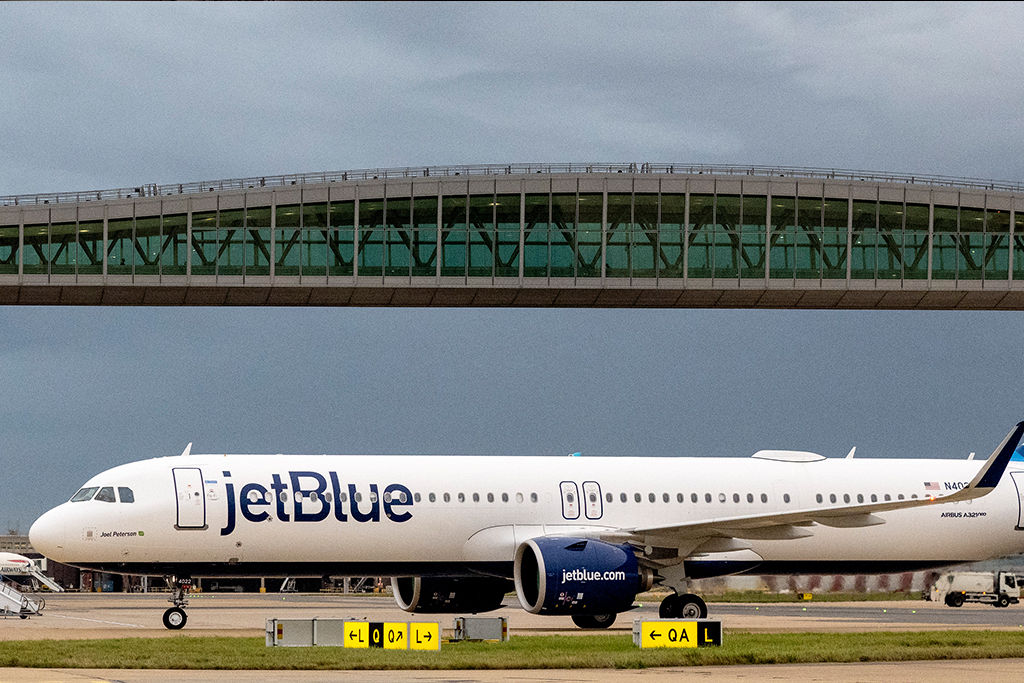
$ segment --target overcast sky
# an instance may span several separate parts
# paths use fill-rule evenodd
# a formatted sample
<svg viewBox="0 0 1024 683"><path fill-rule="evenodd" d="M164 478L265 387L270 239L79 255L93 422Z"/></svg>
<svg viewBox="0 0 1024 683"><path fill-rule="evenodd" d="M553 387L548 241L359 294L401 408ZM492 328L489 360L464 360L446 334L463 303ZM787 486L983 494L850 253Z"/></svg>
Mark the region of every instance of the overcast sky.
<svg viewBox="0 0 1024 683"><path fill-rule="evenodd" d="M789 165L1024 180L1023 4L761 3L581 4L0 3L0 195L95 189L328 170L477 163L593 161ZM964 457L973 449L986 456L1023 413L1024 317L1019 313L330 309L96 309L0 307L0 525L22 528L98 470L130 460L179 452L191 440L201 452L524 453L747 455L763 447L809 449L839 458L856 444L860 456Z"/></svg>

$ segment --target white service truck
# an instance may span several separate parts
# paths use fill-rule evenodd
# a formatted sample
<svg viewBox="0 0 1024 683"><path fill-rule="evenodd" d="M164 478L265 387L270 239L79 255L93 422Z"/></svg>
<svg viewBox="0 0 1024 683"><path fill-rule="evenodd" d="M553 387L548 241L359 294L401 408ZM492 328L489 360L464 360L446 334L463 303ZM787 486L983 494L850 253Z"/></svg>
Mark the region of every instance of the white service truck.
<svg viewBox="0 0 1024 683"><path fill-rule="evenodd" d="M947 606L960 607L966 602L988 603L1002 608L1020 602L1020 585L1014 573L1001 572L951 572L941 575L931 589L929 600L937 602L944 602Z"/></svg>

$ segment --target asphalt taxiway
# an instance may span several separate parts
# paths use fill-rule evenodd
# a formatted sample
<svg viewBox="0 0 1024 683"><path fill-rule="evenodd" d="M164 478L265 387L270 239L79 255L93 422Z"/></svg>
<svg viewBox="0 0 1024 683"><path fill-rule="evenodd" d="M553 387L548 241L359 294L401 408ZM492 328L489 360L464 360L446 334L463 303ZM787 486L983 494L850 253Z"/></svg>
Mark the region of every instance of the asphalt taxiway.
<svg viewBox="0 0 1024 683"><path fill-rule="evenodd" d="M398 609L390 597L375 595L313 594L240 594L206 593L190 595L187 624L182 631L168 631L161 623L162 612L169 606L166 593L134 594L64 594L49 594L43 615L25 620L14 618L0 620L0 640L116 638L127 637L168 637L176 634L263 637L267 619L322 617L382 621L440 621L444 629L452 624L452 615L410 615ZM999 608L983 605L966 605L958 609L923 601L863 602L836 603L812 601L804 603L711 603L710 617L722 620L725 631L768 632L833 632L973 629L1024 630L1024 605ZM534 616L520 609L514 598L507 598L505 607L489 614L507 617L511 633L531 634L556 633L585 635L566 617ZM634 610L620 615L610 631L631 633L633 619L657 619L658 599L650 599Z"/></svg>

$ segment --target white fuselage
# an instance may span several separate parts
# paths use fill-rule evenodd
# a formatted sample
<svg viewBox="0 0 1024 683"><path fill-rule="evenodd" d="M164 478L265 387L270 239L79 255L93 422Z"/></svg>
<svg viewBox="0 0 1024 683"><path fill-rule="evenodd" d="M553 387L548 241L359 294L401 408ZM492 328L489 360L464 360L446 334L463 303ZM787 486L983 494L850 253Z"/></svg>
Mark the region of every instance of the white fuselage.
<svg viewBox="0 0 1024 683"><path fill-rule="evenodd" d="M624 530L726 519L748 514L781 513L860 502L922 498L965 487L978 470L978 461L838 459L801 463L742 458L188 455L132 463L106 470L84 485L119 492L115 499L67 502L42 515L30 532L34 547L51 559L84 567L153 575L455 575L478 572L510 576L517 546L527 539L553 535L597 538ZM1020 495L1013 472L1024 479L1024 463L1013 461L993 492L974 500L879 513L885 524L848 529L811 524L808 537L783 540L745 540L747 565L729 561L734 555L700 552L679 543L686 566L715 565L705 575L748 570L763 573L895 571L945 565L1024 552ZM651 543L662 547L673 538L651 536Z"/></svg>

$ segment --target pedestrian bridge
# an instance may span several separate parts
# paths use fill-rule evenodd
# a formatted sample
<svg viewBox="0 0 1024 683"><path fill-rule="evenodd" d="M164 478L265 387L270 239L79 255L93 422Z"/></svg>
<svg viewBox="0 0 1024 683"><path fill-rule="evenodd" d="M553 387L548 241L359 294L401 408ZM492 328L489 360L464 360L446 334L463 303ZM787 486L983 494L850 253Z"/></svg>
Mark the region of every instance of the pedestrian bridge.
<svg viewBox="0 0 1024 683"><path fill-rule="evenodd" d="M546 165L402 168L278 176L95 191L0 197L0 304L133 305L673 307L904 309L1024 309L1024 186L1018 183L821 169L637 164Z"/></svg>

